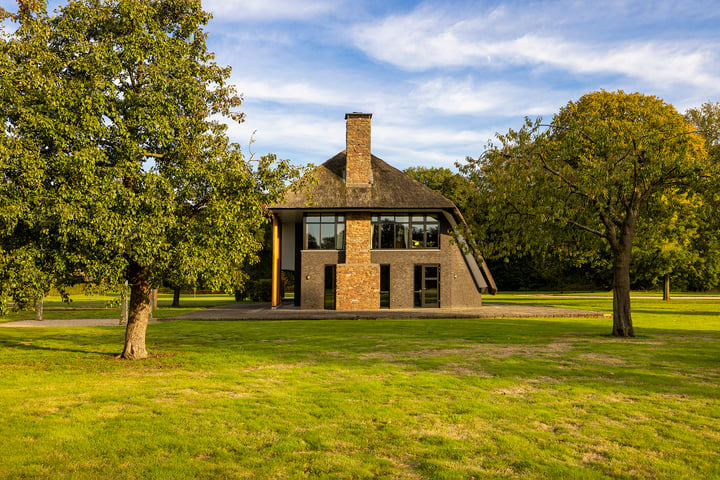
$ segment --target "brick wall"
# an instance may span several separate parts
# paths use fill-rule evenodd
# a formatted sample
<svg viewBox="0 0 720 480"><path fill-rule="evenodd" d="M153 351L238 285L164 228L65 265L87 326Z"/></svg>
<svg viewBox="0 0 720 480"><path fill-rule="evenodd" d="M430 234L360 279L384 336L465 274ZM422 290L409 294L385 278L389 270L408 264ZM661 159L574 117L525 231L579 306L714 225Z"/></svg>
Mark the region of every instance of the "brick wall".
<svg viewBox="0 0 720 480"><path fill-rule="evenodd" d="M371 120L372 114L364 113L347 113L346 118L346 184L350 185L355 184L368 184L372 183L371 155Z"/></svg>

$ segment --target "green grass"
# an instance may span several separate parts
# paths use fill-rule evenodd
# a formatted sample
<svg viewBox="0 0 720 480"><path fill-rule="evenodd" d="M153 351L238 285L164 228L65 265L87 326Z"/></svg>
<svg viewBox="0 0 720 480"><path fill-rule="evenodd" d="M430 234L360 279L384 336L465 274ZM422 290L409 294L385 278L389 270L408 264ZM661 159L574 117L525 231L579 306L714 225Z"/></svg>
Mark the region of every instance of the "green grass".
<svg viewBox="0 0 720 480"><path fill-rule="evenodd" d="M610 338L611 319L400 320L240 322L163 322L148 326L148 346L153 358L139 362L116 361L124 336L123 327L71 328L0 328L0 397L2 452L0 478L396 478L419 479L522 478L720 478L720 302L716 300L678 300L668 303L641 298L634 301L635 340ZM504 296L493 301L542 304L609 311L609 298L561 298Z"/></svg>
<svg viewBox="0 0 720 480"><path fill-rule="evenodd" d="M44 299L43 319L100 318L120 318L120 307L111 305L119 305L119 295L86 295L81 293L70 295L71 302L63 302L60 296L49 296ZM154 310L153 315L156 318L170 317L209 307L235 303L233 295L182 295L180 299L181 308L171 308L173 294L158 294L158 309ZM35 310L27 310L12 313L0 318L0 323L21 320L35 319Z"/></svg>

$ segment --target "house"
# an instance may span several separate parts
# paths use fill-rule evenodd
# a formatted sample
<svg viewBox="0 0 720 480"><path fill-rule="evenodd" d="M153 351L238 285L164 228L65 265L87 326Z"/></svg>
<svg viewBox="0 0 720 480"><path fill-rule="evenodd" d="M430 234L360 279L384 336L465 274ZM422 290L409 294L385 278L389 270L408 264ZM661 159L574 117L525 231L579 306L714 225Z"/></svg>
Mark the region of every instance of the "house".
<svg viewBox="0 0 720 480"><path fill-rule="evenodd" d="M273 307L278 306L282 299L280 276L282 270L295 271L295 304L302 309L375 310L382 308L398 309L435 307L456 308L481 306L483 292L495 293L496 289L492 276L484 261L478 263L462 237L453 233L456 226L465 224L461 214L451 201L371 154L371 113L351 113L346 115L346 149L316 168L313 173L315 180L297 191L287 189L284 201L270 207L273 220Z"/></svg>

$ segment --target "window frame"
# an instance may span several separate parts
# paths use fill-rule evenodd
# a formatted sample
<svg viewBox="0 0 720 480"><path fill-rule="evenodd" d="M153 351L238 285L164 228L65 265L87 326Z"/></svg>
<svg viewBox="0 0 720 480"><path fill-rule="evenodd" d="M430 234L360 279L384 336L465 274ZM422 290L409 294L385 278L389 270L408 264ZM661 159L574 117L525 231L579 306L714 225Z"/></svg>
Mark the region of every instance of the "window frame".
<svg viewBox="0 0 720 480"><path fill-rule="evenodd" d="M441 264L430 263L432 264L415 264L413 275L413 304L414 308L440 308L441 304ZM435 269L435 275L428 275L428 269ZM428 282L435 282L435 288L428 288ZM428 302L428 299L432 299L432 292L434 291L435 302Z"/></svg>
<svg viewBox="0 0 720 480"><path fill-rule="evenodd" d="M345 249L346 234L346 215L343 213L329 212L320 212L316 213L307 213L303 215L303 233L304 231L303 246L303 250L324 250L328 251ZM323 246L323 227L328 227L332 226L334 242L334 248L327 248ZM315 241L315 246L311 246L310 241L310 230L311 226L317 226L318 232L318 237Z"/></svg>
<svg viewBox="0 0 720 480"><path fill-rule="evenodd" d="M371 213L372 236L371 243L371 250L397 250L440 249L441 229L441 221L438 213L426 213L405 212L401 213ZM432 230L435 226L436 245L428 247L428 235ZM417 227L422 228L422 244L415 246L415 233ZM389 241L393 246L387 246ZM416 217L422 217L419 221Z"/></svg>

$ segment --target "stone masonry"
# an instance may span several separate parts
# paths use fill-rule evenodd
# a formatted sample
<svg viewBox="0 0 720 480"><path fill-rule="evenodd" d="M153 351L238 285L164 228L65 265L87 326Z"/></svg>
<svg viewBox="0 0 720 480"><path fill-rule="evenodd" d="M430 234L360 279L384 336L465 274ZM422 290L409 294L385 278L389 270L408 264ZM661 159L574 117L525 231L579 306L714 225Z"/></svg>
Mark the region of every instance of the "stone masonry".
<svg viewBox="0 0 720 480"><path fill-rule="evenodd" d="M376 310L380 308L380 265L370 263L371 234L372 228L369 212L347 213L346 216L345 263L341 263L336 266L336 310Z"/></svg>
<svg viewBox="0 0 720 480"><path fill-rule="evenodd" d="M372 226L369 212L353 213L348 212L346 216L345 263L336 265L336 310L378 310L380 305L380 265L371 263L370 255ZM368 188L372 182L371 153L371 114L363 113L346 114L346 188Z"/></svg>
<svg viewBox="0 0 720 480"><path fill-rule="evenodd" d="M372 114L368 113L347 113L346 118L346 183L348 186L359 185L370 185L373 181L372 177L371 158L371 120Z"/></svg>

